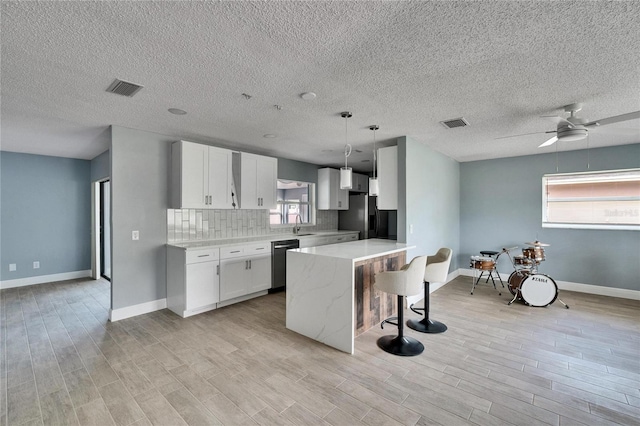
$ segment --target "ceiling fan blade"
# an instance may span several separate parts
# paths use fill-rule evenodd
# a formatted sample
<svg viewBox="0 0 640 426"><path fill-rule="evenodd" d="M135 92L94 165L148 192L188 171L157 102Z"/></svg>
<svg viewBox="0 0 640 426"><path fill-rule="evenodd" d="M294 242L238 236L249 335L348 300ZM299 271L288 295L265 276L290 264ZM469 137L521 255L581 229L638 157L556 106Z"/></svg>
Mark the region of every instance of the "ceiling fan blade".
<svg viewBox="0 0 640 426"><path fill-rule="evenodd" d="M539 134L551 133L555 133L557 131L553 130L555 131L539 132L537 132L522 134L506 136L502 137L494 138L494 140L510 138L518 137L523 136Z"/></svg>
<svg viewBox="0 0 640 426"><path fill-rule="evenodd" d="M558 137L556 136L554 136L539 146L538 148L540 148L552 145L553 144L557 141L558 141Z"/></svg>
<svg viewBox="0 0 640 426"><path fill-rule="evenodd" d="M620 115L592 121L584 124L585 127L592 126L597 125L595 126L600 126L625 121L636 119L640 118L640 111L633 112Z"/></svg>

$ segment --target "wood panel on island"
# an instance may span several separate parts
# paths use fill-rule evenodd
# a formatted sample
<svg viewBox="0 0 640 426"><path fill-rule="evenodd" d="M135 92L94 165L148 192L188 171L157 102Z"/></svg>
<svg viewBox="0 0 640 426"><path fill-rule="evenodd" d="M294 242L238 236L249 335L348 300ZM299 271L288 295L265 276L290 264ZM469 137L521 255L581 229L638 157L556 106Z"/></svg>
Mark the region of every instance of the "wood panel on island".
<svg viewBox="0 0 640 426"><path fill-rule="evenodd" d="M355 263L354 268L355 294L355 335L356 337L373 327L379 325L383 319L393 316L397 311L397 297L379 291L374 288L375 274L386 271L398 271L406 262L406 256L405 252L401 252L362 261Z"/></svg>

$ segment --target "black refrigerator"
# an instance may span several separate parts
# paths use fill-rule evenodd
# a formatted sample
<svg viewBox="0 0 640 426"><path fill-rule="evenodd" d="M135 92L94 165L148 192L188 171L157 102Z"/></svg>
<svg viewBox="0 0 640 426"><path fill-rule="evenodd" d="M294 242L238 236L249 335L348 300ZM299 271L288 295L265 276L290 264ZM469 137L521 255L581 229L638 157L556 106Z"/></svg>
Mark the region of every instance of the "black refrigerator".
<svg viewBox="0 0 640 426"><path fill-rule="evenodd" d="M374 238L393 239L397 238L395 226L395 217L396 211L382 211L377 209L376 204L376 197L363 193L354 194L349 195L349 210L343 210L339 211L339 230L359 231L359 239L365 239Z"/></svg>

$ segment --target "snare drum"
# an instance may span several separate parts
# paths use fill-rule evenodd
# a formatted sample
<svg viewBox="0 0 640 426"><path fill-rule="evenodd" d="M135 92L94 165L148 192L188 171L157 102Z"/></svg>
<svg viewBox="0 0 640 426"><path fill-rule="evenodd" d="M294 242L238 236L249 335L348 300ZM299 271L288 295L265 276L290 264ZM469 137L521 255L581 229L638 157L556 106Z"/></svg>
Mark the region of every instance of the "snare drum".
<svg viewBox="0 0 640 426"><path fill-rule="evenodd" d="M556 299L558 295L558 290L557 285L551 277L543 274L532 274L526 270L520 270L512 273L509 278L509 289L514 296L517 293L524 303L533 307L544 307L553 303Z"/></svg>
<svg viewBox="0 0 640 426"><path fill-rule="evenodd" d="M496 263L494 259L489 257L475 256L471 256L470 262L470 266L474 269L485 271L494 271Z"/></svg>
<svg viewBox="0 0 640 426"><path fill-rule="evenodd" d="M518 266L522 266L528 268L532 266L533 262L532 260L521 255L516 255L518 256L514 256L514 264Z"/></svg>
<svg viewBox="0 0 640 426"><path fill-rule="evenodd" d="M544 248L540 246L535 246L537 247L530 247L522 249L523 255L526 258L536 261L536 263L538 263L545 260Z"/></svg>

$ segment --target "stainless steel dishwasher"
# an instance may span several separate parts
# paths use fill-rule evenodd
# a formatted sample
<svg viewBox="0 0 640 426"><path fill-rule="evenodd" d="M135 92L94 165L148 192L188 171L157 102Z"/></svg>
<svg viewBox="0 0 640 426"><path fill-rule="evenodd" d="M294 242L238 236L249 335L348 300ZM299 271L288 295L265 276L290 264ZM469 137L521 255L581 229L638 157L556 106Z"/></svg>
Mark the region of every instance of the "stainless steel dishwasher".
<svg viewBox="0 0 640 426"><path fill-rule="evenodd" d="M272 293L285 290L286 286L286 251L289 249L299 248L299 240L295 239L288 240L272 241L272 285L268 293Z"/></svg>

